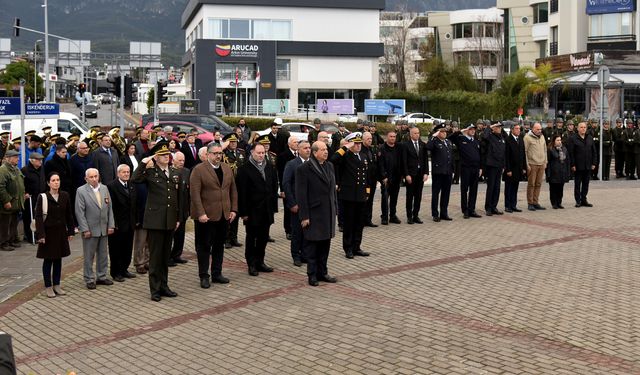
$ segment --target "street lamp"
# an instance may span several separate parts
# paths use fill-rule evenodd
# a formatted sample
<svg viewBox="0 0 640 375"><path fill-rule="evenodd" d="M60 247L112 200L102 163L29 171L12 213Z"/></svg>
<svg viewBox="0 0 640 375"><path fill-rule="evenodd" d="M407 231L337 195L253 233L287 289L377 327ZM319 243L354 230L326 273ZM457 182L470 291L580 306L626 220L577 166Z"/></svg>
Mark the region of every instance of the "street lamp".
<svg viewBox="0 0 640 375"><path fill-rule="evenodd" d="M37 44L43 40L39 39L35 41L34 46L34 86L33 84L34 90L34 103L37 103L37 54L36 56L37 50Z"/></svg>
<svg viewBox="0 0 640 375"><path fill-rule="evenodd" d="M422 106L422 123L426 122L425 121L425 106L427 98L426 96L422 96L421 98Z"/></svg>
<svg viewBox="0 0 640 375"><path fill-rule="evenodd" d="M50 91L49 68L49 62L48 58L49 53L48 30L48 9L47 0L44 0L44 4L41 5L44 10L44 17L45 37L44 39L45 43L45 74L45 102L51 102L50 97Z"/></svg>

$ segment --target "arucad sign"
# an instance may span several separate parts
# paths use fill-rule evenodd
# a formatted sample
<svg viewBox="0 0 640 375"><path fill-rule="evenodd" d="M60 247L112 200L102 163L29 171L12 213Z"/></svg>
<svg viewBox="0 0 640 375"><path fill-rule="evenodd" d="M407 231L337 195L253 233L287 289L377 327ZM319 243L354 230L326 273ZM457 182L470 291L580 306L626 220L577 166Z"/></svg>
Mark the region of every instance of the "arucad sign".
<svg viewBox="0 0 640 375"><path fill-rule="evenodd" d="M259 46L255 44L240 44L224 45L216 44L215 49L216 54L221 57L235 57L254 58L258 58Z"/></svg>
<svg viewBox="0 0 640 375"><path fill-rule="evenodd" d="M586 9L586 14L597 14L616 13L631 12L635 11L636 0L587 0Z"/></svg>

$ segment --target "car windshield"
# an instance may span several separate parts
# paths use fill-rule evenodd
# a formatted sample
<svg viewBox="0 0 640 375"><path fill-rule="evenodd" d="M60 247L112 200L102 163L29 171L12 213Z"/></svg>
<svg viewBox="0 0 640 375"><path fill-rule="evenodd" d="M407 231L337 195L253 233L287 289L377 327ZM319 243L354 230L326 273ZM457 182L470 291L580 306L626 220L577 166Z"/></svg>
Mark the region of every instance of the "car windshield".
<svg viewBox="0 0 640 375"><path fill-rule="evenodd" d="M82 133L86 133L89 130L86 125L85 125L77 119L74 118L70 120L73 124L72 129L75 128L82 130Z"/></svg>

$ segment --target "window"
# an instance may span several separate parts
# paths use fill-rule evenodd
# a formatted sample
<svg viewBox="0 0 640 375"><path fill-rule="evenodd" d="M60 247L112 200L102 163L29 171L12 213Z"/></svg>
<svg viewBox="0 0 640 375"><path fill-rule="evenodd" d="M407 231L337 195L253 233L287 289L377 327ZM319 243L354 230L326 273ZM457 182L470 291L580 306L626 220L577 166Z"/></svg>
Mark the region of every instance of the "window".
<svg viewBox="0 0 640 375"><path fill-rule="evenodd" d="M541 41L537 42L539 46L539 58L543 58L546 57L547 41L545 40L543 41Z"/></svg>
<svg viewBox="0 0 640 375"><path fill-rule="evenodd" d="M292 22L288 20L254 19L214 19L208 19L208 28L209 38L214 39L228 39L232 38L243 39L272 40L290 40L292 37Z"/></svg>
<svg viewBox="0 0 640 375"><path fill-rule="evenodd" d="M469 24L463 24L463 37L466 38L470 38L473 36L472 31L472 24L468 23Z"/></svg>
<svg viewBox="0 0 640 375"><path fill-rule="evenodd" d="M494 37L496 36L495 29L495 25L493 24L485 24L485 37Z"/></svg>
<svg viewBox="0 0 640 375"><path fill-rule="evenodd" d="M251 34L250 33L250 20L240 19L230 19L229 22L229 34L230 38L239 39L249 39Z"/></svg>
<svg viewBox="0 0 640 375"><path fill-rule="evenodd" d="M467 23L463 23L459 24L455 24L454 27L454 39L465 38L471 38L473 35L473 25L475 24Z"/></svg>
<svg viewBox="0 0 640 375"><path fill-rule="evenodd" d="M559 0L550 0L550 13L557 13L558 11L558 6Z"/></svg>
<svg viewBox="0 0 640 375"><path fill-rule="evenodd" d="M209 27L209 34L212 39L225 39L229 38L228 30L229 26L229 20L225 19L208 19Z"/></svg>
<svg viewBox="0 0 640 375"><path fill-rule="evenodd" d="M269 39L271 32L271 20L252 20L253 26L252 30L253 34L252 39Z"/></svg>
<svg viewBox="0 0 640 375"><path fill-rule="evenodd" d="M419 60L421 61L415 61L414 64L414 72L417 73L424 73L425 69L425 61L423 60Z"/></svg>
<svg viewBox="0 0 640 375"><path fill-rule="evenodd" d="M624 36L631 36L633 27L632 20L632 13L610 13L608 14L599 14L590 16L590 23L589 38L606 38Z"/></svg>
<svg viewBox="0 0 640 375"><path fill-rule="evenodd" d="M410 49L413 50L417 50L421 47L420 46L427 43L427 39L425 38L414 38L410 39Z"/></svg>
<svg viewBox="0 0 640 375"><path fill-rule="evenodd" d="M287 20L273 20L271 23L271 39L276 40L288 40L292 39L292 34L291 21Z"/></svg>
<svg viewBox="0 0 640 375"><path fill-rule="evenodd" d="M277 59L276 64L276 80L282 80L286 81L290 80L290 67L291 63L290 59Z"/></svg>
<svg viewBox="0 0 640 375"><path fill-rule="evenodd" d="M554 56L558 54L558 27L556 26L551 28L551 42L549 48L549 54L550 56Z"/></svg>
<svg viewBox="0 0 640 375"><path fill-rule="evenodd" d="M549 22L548 21L548 3L541 3L533 5L534 24L543 23Z"/></svg>

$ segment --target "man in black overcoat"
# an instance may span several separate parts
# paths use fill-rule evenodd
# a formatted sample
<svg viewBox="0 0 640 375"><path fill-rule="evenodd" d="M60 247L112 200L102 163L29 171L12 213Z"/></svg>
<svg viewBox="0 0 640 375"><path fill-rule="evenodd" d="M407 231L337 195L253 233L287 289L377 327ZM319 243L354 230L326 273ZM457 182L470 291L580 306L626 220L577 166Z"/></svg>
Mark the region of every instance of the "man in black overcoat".
<svg viewBox="0 0 640 375"><path fill-rule="evenodd" d="M134 278L137 276L127 270L132 260L133 240L136 222L136 190L134 184L130 183L131 172L129 166L125 164L120 164L117 169L117 178L107 185L113 204L113 210L115 225L114 233L108 236L109 254L111 264L110 273L115 282L122 282L127 278Z"/></svg>
<svg viewBox="0 0 640 375"><path fill-rule="evenodd" d="M511 133L506 137L505 144L506 151L505 160L505 167L503 175L503 179L505 182L505 189L504 193L505 207L505 212L522 212L517 207L517 196L519 184L526 172L527 167L525 150L523 137L520 137L521 131L520 125L516 123L512 125Z"/></svg>

